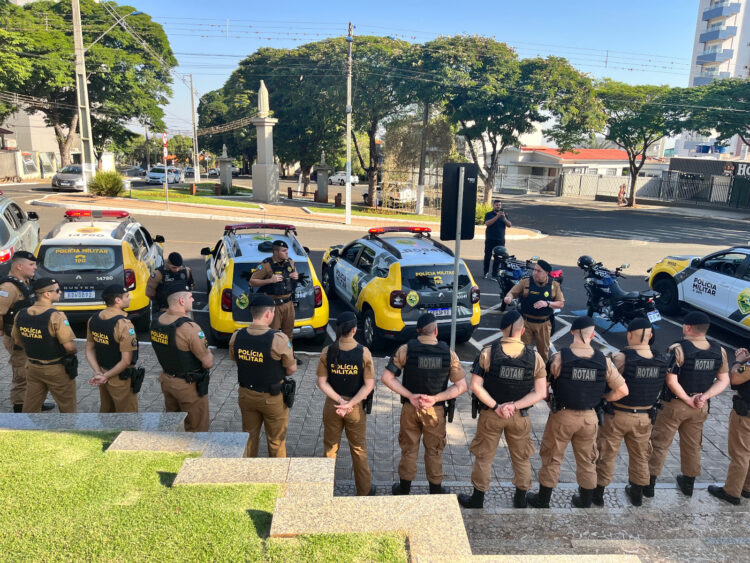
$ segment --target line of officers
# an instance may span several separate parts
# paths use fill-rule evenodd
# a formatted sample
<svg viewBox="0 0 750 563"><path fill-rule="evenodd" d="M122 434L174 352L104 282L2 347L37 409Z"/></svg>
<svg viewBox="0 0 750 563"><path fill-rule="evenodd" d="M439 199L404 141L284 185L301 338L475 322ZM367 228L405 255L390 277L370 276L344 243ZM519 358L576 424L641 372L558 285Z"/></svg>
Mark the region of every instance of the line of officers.
<svg viewBox="0 0 750 563"><path fill-rule="evenodd" d="M629 483L625 490L633 505L640 506L643 496L652 497L673 438L679 431L681 470L676 482L684 495L692 495L695 478L700 475L702 429L710 408L710 401L730 384L736 392L729 421L729 470L724 487L709 486L709 493L734 505L750 495L750 352L741 347L730 368L724 348L705 339L711 321L701 312L688 313L683 320L683 338L662 355L649 347L652 327L646 318L635 319L627 328L627 347L609 359L590 345L596 330L591 317L578 317L571 325L573 343L546 361L522 339L526 330L523 316L511 310L501 318L502 339L481 351L471 369L472 410L478 412L477 432L469 450L476 457L472 473L473 495L459 495L459 502L467 508L481 508L490 485L491 468L500 439L504 433L514 473L513 507L548 507L567 445L573 445L579 489L571 504L583 508L603 505L605 488L612 480L616 456L624 439L629 455ZM442 452L446 444L446 419L451 421L456 397L468 391L465 374L456 354L437 339L438 325L434 315L424 313L417 322L417 338L399 347L384 369L381 382L401 397L399 482L393 484L392 494L408 494L416 474L420 439L425 448L425 468L431 494L443 494ZM35 270L34 255L18 252L11 272L28 279L11 284L22 298L6 295L8 286L0 284L0 312L15 379L19 358L23 358L26 383L22 412L39 412L49 391L63 412L76 412L76 346L66 315L53 307L61 292L53 278L31 279ZM258 455L260 429L264 427L270 457L285 457L289 409L295 400L292 376L297 367L290 340L283 332L272 329L277 304L266 294L257 294L250 305L252 324L232 334L228 353L237 366L242 429L249 434L247 455ZM342 433L347 432L358 495L374 494L366 449L366 416L376 382L371 352L356 342L357 318L349 311L338 318L336 341L321 352L316 374L318 386L326 396L323 412L325 456L336 458ZM150 337L163 373L159 377L167 412L186 412L186 431L209 430L208 392L209 372L214 360L200 327L189 319L193 296L188 285L178 282L164 286L167 309L153 318ZM95 375L88 382L100 388L101 412L134 412L145 370L136 367L139 344L125 310L129 304L128 290L114 284L103 291L106 308L91 317L87 330L86 357ZM534 452L528 409L546 398L551 410L541 442L538 492L532 493L530 458Z"/></svg>

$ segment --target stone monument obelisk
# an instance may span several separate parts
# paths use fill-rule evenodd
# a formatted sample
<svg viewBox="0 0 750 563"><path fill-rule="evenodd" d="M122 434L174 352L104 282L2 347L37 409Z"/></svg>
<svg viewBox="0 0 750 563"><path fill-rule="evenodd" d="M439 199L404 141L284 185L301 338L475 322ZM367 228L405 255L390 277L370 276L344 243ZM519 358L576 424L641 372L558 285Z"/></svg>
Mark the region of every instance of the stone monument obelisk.
<svg viewBox="0 0 750 563"><path fill-rule="evenodd" d="M273 203L279 201L279 175L278 166L274 163L273 142L273 128L279 119L269 118L269 109L268 92L264 83L261 79L258 95L258 115L250 121L256 127L257 145L257 163L252 166L253 197L255 201Z"/></svg>

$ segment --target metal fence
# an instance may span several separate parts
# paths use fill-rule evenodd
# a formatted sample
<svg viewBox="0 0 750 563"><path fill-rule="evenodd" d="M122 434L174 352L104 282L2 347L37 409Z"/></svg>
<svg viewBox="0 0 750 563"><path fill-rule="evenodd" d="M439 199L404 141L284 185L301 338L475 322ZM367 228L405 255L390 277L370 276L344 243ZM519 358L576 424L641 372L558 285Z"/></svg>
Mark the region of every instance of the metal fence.
<svg viewBox="0 0 750 563"><path fill-rule="evenodd" d="M555 192L557 187L558 177L530 175L521 175L501 173L495 176L494 185L494 191L501 193L516 193L520 192L527 193L539 193L544 191Z"/></svg>

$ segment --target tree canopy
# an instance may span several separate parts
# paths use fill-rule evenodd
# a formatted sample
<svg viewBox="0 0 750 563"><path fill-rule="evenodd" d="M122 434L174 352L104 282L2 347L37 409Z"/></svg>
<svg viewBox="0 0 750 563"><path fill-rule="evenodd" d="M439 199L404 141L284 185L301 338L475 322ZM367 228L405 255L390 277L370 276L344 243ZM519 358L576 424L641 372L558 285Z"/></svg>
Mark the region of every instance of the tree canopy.
<svg viewBox="0 0 750 563"><path fill-rule="evenodd" d="M684 125L687 129L709 135L716 131L719 142L727 142L737 134L744 144L750 145L750 82L744 79L731 79L715 80L704 86L692 88L685 92L684 100L687 106L687 117Z"/></svg>

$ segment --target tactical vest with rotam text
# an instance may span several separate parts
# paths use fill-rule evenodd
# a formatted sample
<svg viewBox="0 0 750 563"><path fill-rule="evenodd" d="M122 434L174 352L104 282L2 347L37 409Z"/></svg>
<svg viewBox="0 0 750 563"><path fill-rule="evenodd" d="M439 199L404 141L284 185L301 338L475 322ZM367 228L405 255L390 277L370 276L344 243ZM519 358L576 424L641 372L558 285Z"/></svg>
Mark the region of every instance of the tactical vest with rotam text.
<svg viewBox="0 0 750 563"><path fill-rule="evenodd" d="M569 409L580 410L592 409L598 405L602 399L606 388L607 359L598 349L591 358L582 358L577 356L568 348L564 348L560 351L561 359L561 371L559 377L553 379L552 386L559 406Z"/></svg>
<svg viewBox="0 0 750 563"><path fill-rule="evenodd" d="M514 358L505 353L500 342L496 342L492 347L491 352L490 367L483 380L483 386L497 403L513 402L519 400L533 390L534 384L534 373L536 358L534 348L526 346L522 354Z"/></svg>
<svg viewBox="0 0 750 563"><path fill-rule="evenodd" d="M702 393L708 390L716 378L717 372L722 363L721 347L714 342L710 342L710 348L706 350L699 349L690 340L684 339L679 342L682 349L684 361L679 370L678 381L688 395Z"/></svg>
<svg viewBox="0 0 750 563"><path fill-rule="evenodd" d="M632 349L623 350L625 357L625 369L623 374L630 394L616 402L633 407L650 407L656 403L663 388L666 376L668 363L666 358L653 352L653 358L645 358L639 355L637 351Z"/></svg>
<svg viewBox="0 0 750 563"><path fill-rule="evenodd" d="M451 356L449 347L444 341L436 344L425 344L416 339L412 339L407 344L407 361L404 367L403 384L411 393L433 395L440 393L446 389L449 381Z"/></svg>

